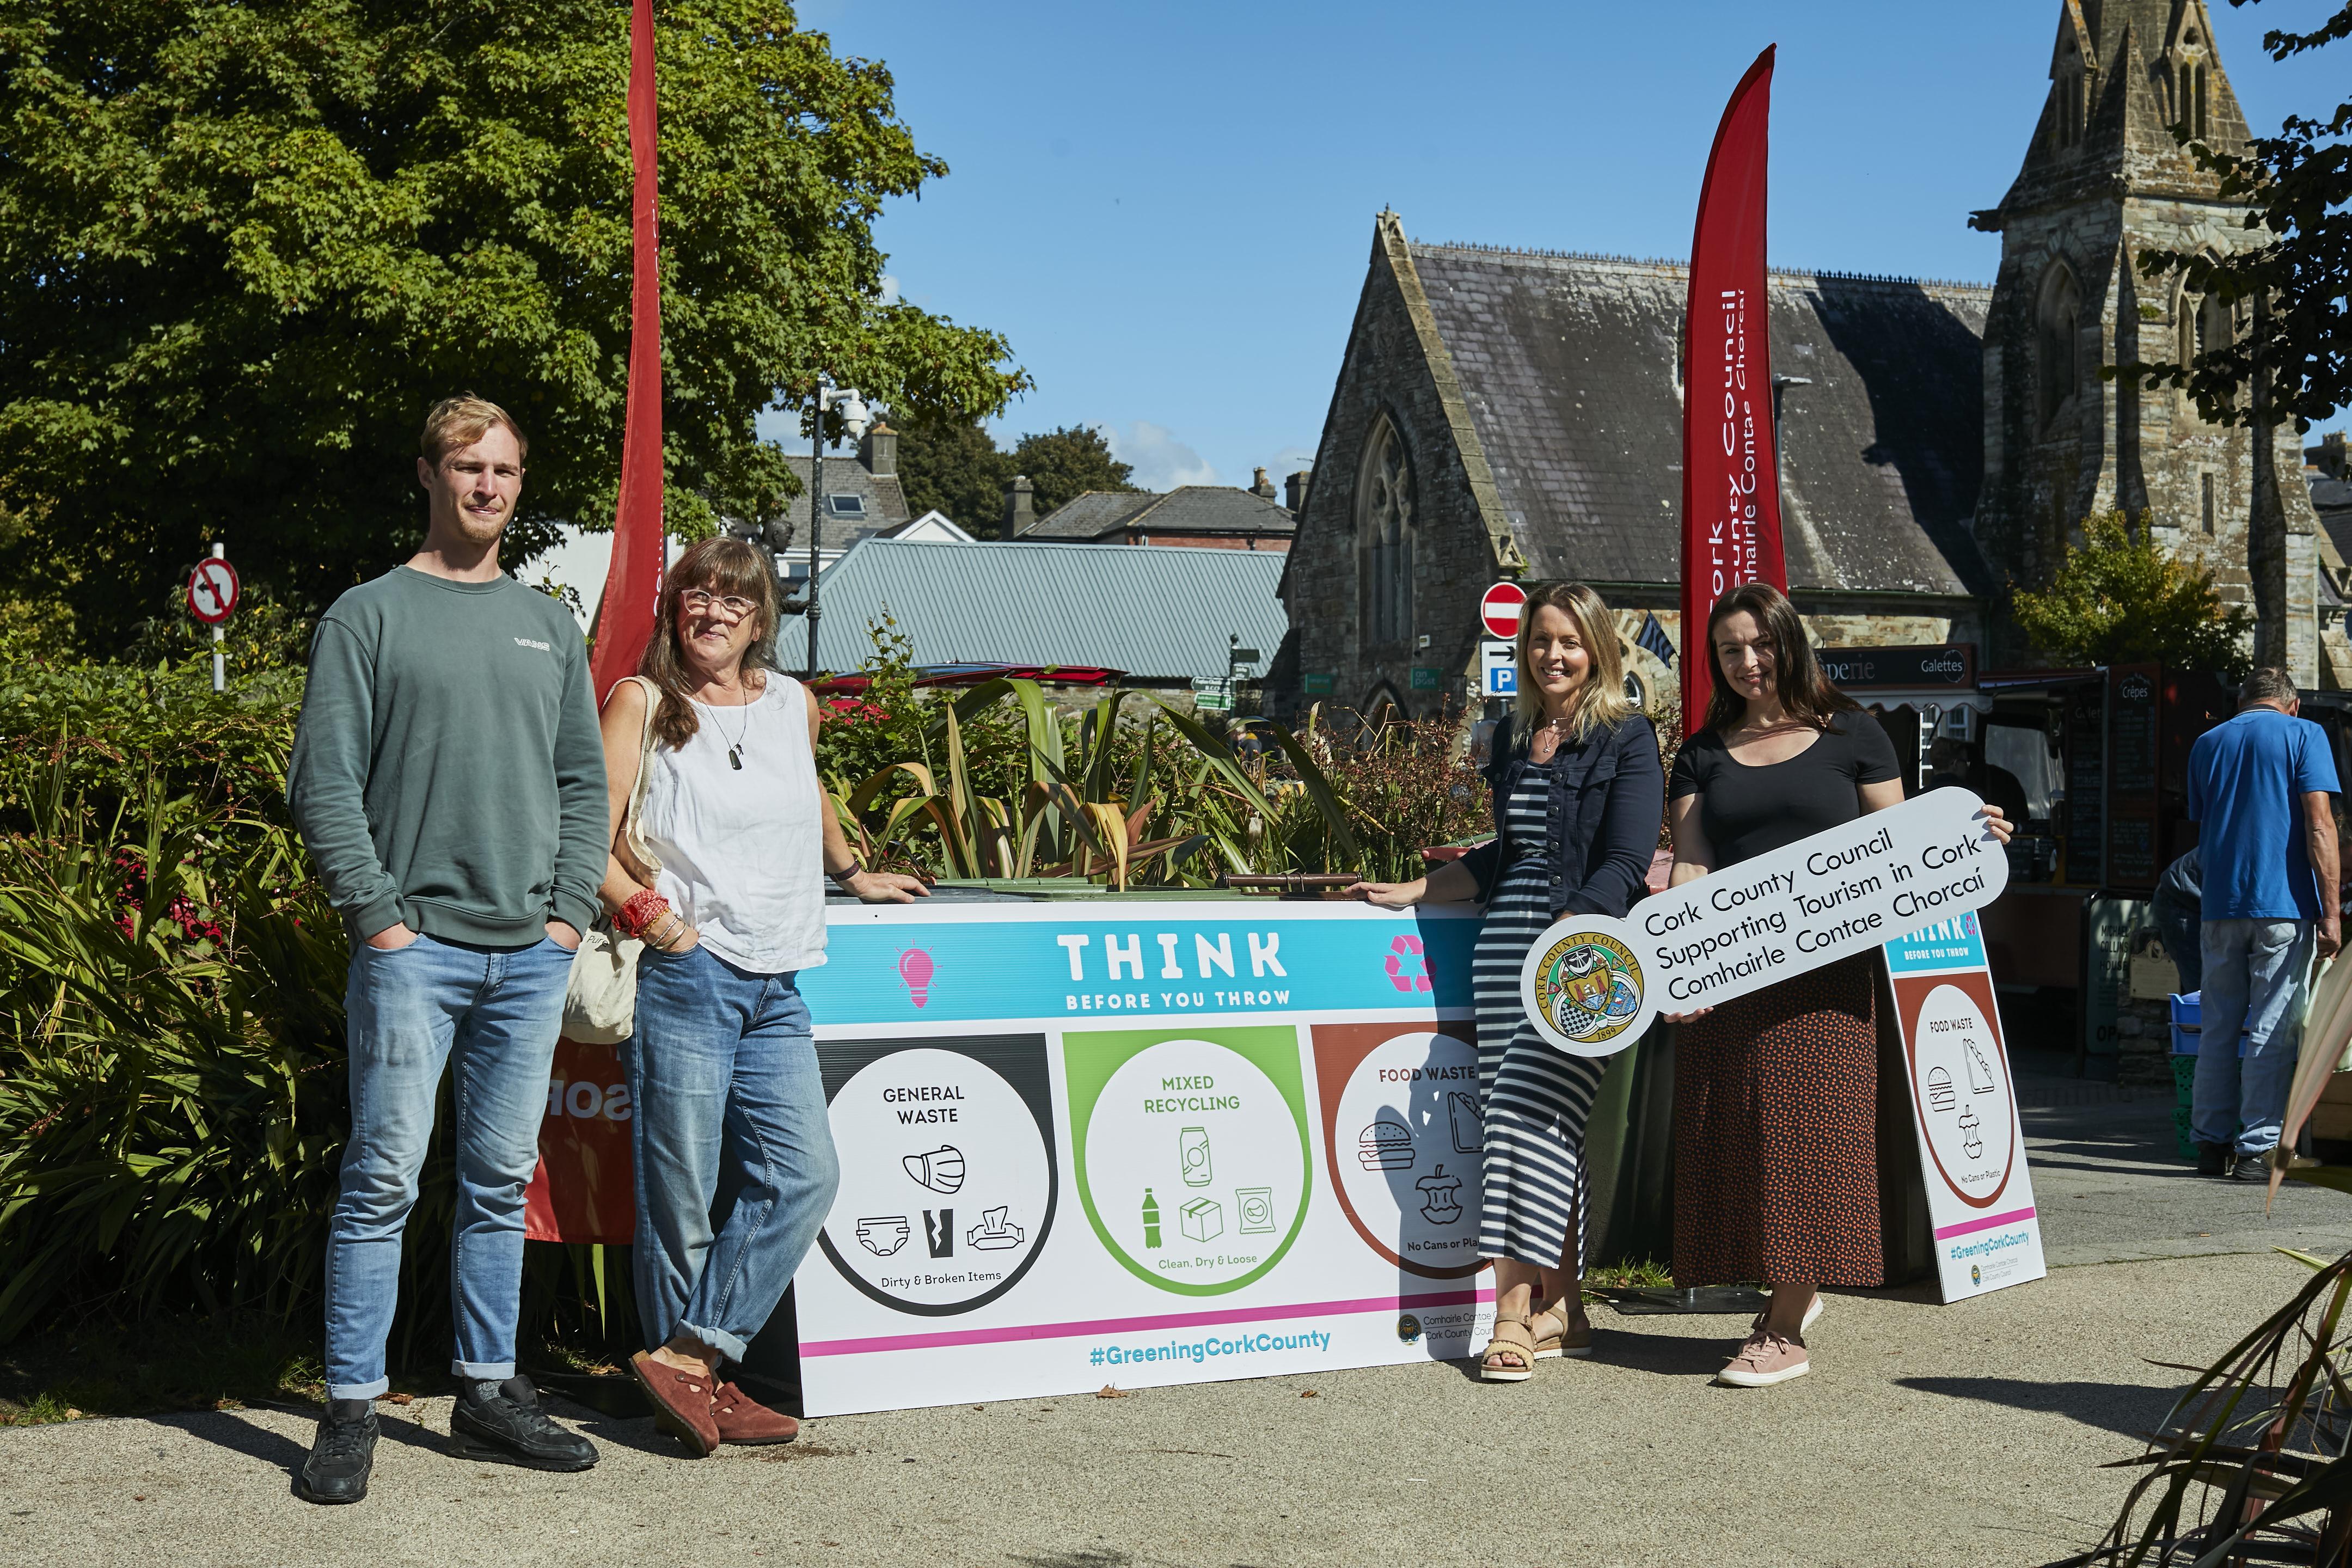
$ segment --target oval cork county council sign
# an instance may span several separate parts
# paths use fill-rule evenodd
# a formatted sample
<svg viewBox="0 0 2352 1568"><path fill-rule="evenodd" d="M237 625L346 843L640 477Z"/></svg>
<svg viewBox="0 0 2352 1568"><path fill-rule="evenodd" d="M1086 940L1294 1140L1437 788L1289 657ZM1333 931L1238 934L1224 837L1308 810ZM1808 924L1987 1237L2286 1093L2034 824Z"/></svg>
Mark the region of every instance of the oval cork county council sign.
<svg viewBox="0 0 2352 1568"><path fill-rule="evenodd" d="M1980 816L1982 801L1968 790L1948 786L1656 894L1636 905L1625 919L1571 913L1538 936L1521 966L1521 1002L1541 1037L1566 1053L1588 1057L1612 1055L1642 1037L1656 1016L1709 1008L1877 946L1906 931L1990 904L2007 887L2008 858Z"/></svg>

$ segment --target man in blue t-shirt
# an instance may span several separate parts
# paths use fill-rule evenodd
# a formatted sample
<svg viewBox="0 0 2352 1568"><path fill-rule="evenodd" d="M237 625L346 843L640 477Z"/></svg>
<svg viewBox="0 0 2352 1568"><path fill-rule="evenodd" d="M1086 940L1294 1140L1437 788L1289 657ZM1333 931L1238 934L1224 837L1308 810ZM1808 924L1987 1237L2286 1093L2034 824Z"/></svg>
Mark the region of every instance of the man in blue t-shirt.
<svg viewBox="0 0 2352 1568"><path fill-rule="evenodd" d="M2314 954L2329 957L2340 945L2337 843L2330 796L2340 787L2326 736L2318 725L2300 719L2297 689L2284 671L2256 669L2240 689L2238 715L2198 740L2188 766L2188 816L2201 824L2201 1041L2192 1094L2191 1132L2200 1145L2200 1173L2267 1181L2267 1154L2278 1144L2297 1052L2305 991ZM2234 1046L2242 1028L2248 1037L2242 1065Z"/></svg>

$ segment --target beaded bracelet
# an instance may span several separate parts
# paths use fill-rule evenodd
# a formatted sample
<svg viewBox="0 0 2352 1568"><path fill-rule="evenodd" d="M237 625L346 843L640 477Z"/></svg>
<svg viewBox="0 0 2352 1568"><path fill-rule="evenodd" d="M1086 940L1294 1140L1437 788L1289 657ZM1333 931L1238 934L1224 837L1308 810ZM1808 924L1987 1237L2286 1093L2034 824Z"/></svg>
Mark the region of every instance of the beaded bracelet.
<svg viewBox="0 0 2352 1568"><path fill-rule="evenodd" d="M615 914L614 922L624 935L643 939L648 923L671 909L667 900L653 889L641 889L628 900Z"/></svg>

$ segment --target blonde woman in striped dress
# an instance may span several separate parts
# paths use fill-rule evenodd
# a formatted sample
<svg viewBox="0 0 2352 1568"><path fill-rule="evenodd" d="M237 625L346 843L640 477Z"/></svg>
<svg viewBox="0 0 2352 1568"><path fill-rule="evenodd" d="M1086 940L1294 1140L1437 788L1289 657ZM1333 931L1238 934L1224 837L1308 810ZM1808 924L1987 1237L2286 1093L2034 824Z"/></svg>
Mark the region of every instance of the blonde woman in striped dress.
<svg viewBox="0 0 2352 1568"><path fill-rule="evenodd" d="M1623 915L1643 890L1658 837L1665 786L1654 729L1626 698L1618 637L1607 606L1591 588L1571 582L1536 588L1523 609L1517 648L1518 696L1512 721L1499 728L1488 772L1497 837L1468 855L1409 883L1357 883L1349 892L1379 906L1402 910L1422 902L1481 901L1487 907L1473 962L1485 1126L1481 1254L1496 1264L1496 1315L1494 1339L1480 1360L1480 1376L1491 1381L1525 1382L1540 1358L1590 1355L1592 1335L1580 1293L1587 1202L1582 1160L1585 1126L1606 1061L1565 1055L1538 1037L1518 998L1518 973L1534 938L1565 912Z"/></svg>

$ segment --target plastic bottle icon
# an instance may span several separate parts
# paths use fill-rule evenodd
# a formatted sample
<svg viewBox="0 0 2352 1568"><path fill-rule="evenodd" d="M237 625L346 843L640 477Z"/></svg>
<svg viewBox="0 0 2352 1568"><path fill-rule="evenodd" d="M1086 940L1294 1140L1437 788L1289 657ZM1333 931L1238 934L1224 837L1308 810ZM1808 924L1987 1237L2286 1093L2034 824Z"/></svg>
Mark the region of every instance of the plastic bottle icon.
<svg viewBox="0 0 2352 1568"><path fill-rule="evenodd" d="M1141 1207L1141 1215L1144 1230L1144 1247L1148 1249L1159 1249L1162 1245L1160 1217L1160 1210L1152 1190L1147 1187Z"/></svg>
<svg viewBox="0 0 2352 1568"><path fill-rule="evenodd" d="M1182 1129L1180 1142L1181 1164L1185 1184L1193 1187L1205 1187L1213 1182L1209 1139L1204 1128L1194 1126Z"/></svg>
<svg viewBox="0 0 2352 1568"><path fill-rule="evenodd" d="M929 985L935 972L934 962L927 951L917 947L902 952L898 964L898 973L908 988L913 1005L920 1009L927 1005Z"/></svg>

